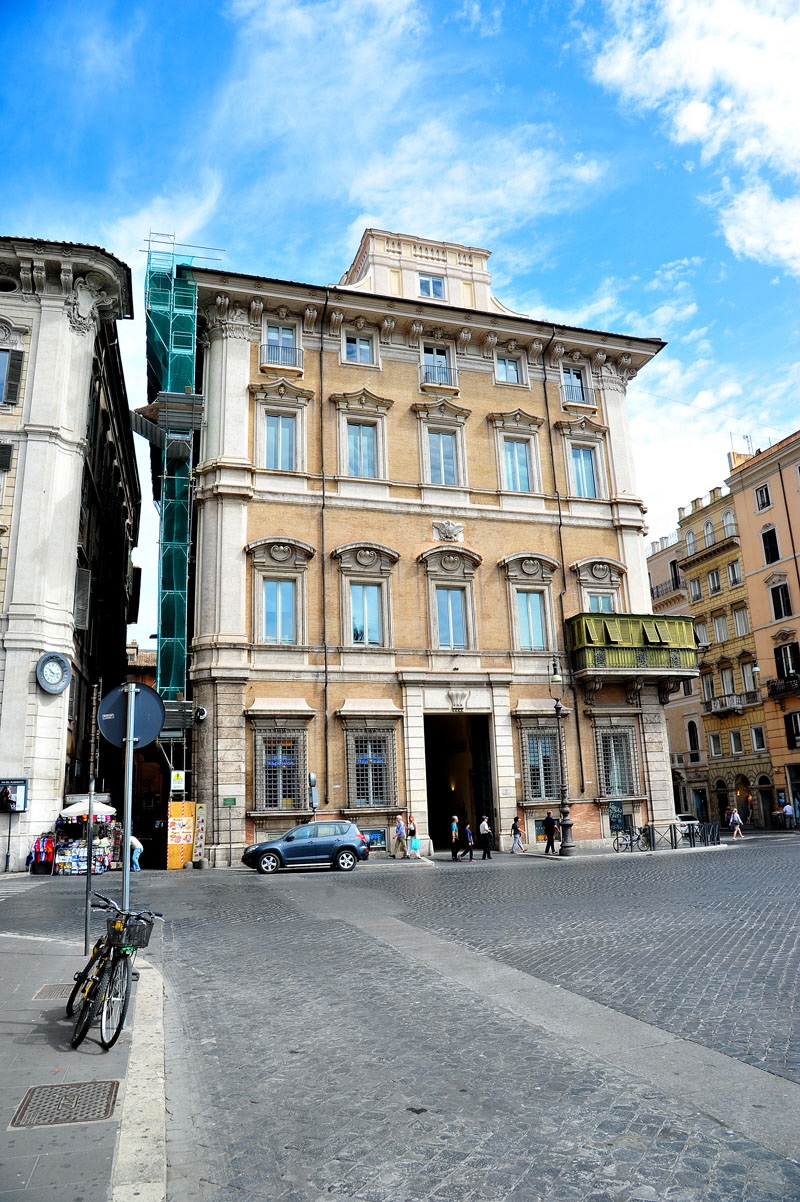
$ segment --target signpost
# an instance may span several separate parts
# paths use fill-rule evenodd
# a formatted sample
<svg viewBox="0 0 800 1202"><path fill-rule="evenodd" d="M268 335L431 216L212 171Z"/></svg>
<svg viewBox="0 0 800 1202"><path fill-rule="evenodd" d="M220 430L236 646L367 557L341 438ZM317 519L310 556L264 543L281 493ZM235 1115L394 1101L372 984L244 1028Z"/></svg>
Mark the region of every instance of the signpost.
<svg viewBox="0 0 800 1202"><path fill-rule="evenodd" d="M130 904L130 845L133 780L133 758L134 746L144 747L155 740L161 732L165 718L165 707L159 694L148 686L131 682L113 689L101 702L98 723L101 734L116 747L125 746L125 789L124 800L122 909L128 909Z"/></svg>

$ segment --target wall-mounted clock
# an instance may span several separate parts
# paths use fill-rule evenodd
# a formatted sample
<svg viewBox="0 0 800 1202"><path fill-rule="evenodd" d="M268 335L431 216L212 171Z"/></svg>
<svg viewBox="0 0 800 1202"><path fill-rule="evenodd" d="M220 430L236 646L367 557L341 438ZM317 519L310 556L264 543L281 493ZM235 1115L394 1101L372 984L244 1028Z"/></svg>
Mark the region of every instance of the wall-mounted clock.
<svg viewBox="0 0 800 1202"><path fill-rule="evenodd" d="M37 681L43 690L51 694L59 694L67 688L71 679L71 666L69 660L61 654L52 652L43 654L37 662L36 671Z"/></svg>

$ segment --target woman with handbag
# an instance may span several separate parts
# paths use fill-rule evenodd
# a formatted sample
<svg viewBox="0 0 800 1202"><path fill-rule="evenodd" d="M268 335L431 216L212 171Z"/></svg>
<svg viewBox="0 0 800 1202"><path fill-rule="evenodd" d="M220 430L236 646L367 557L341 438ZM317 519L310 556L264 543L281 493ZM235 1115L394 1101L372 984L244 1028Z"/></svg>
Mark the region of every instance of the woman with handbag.
<svg viewBox="0 0 800 1202"><path fill-rule="evenodd" d="M421 859L420 848L420 841L418 834L416 822L413 815L409 813L408 826L409 847L411 854L409 858Z"/></svg>

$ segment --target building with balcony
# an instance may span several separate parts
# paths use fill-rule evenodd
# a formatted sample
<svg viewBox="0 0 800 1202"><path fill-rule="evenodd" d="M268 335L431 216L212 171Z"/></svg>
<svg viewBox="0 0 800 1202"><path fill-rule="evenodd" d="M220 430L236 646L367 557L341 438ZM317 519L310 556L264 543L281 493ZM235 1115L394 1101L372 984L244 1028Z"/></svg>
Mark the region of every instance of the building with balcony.
<svg viewBox="0 0 800 1202"><path fill-rule="evenodd" d="M759 826L769 826L774 805L773 778L767 743L767 730L759 664L734 499L726 488L718 487L679 510L678 541L664 540L652 546L649 560L655 608L661 613L669 604L691 613L699 656L699 694L684 685L684 695L670 701L668 719L676 800L683 812L696 812L702 820L722 819L729 804L735 803L741 814Z"/></svg>
<svg viewBox="0 0 800 1202"><path fill-rule="evenodd" d="M192 702L208 716L194 731L193 796L206 807L209 856L225 862L230 818L234 859L242 846L314 815L308 773L316 775L320 819L355 818L378 847L384 845L398 809L415 813L424 848L447 846L452 814L476 824L486 813L502 845L515 815L523 813L530 839L547 810L558 806L560 777L556 695L567 708L565 731L568 785L577 842L607 838L612 800L633 823L674 818L663 701L698 671L691 620L653 616L645 564L643 507L634 478L626 408L626 384L663 347L663 342L549 324L509 310L492 295L488 250L370 229L338 285L322 286L196 267L178 268L196 289L202 429L195 437L191 671Z"/></svg>
<svg viewBox="0 0 800 1202"><path fill-rule="evenodd" d="M16 238L0 238L0 778L9 784L13 810L3 816L1 870L23 870L32 839L51 828L68 794L85 793L89 785L92 688L102 680L107 690L124 680L126 668L126 623L135 620L139 578L129 559L138 534L140 495L117 334L117 321L132 317L130 269L99 247ZM97 789L115 793L122 781L118 749L102 746Z"/></svg>
<svg viewBox="0 0 800 1202"><path fill-rule="evenodd" d="M796 432L764 451L758 450L752 456L729 454L731 473L727 481L734 504L757 657L762 670L766 738L777 810L788 800L794 803L796 814L800 815L800 566L797 541L800 536L800 432Z"/></svg>

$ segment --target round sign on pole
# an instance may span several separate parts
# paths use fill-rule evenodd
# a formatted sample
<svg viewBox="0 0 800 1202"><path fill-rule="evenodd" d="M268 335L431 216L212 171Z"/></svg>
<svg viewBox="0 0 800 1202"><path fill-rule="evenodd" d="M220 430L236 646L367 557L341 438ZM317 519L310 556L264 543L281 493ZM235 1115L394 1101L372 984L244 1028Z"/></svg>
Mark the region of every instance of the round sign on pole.
<svg viewBox="0 0 800 1202"><path fill-rule="evenodd" d="M162 730L165 719L165 707L159 694L149 686L142 684L135 687L133 735L137 749L146 746L155 740ZM98 715L98 726L103 737L115 746L122 747L125 741L127 728L127 686L119 686L104 697L100 704Z"/></svg>

